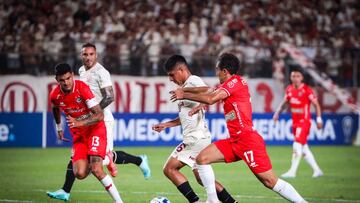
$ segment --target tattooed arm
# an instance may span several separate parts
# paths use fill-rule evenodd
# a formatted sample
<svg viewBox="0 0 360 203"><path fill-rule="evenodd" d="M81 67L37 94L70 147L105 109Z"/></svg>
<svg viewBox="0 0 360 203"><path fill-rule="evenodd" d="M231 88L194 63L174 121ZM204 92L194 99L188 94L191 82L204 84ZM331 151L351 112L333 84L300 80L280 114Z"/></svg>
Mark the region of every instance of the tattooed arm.
<svg viewBox="0 0 360 203"><path fill-rule="evenodd" d="M101 88L100 90L103 98L102 99L100 102L100 106L103 110L105 108L114 101L114 94L112 86L108 86L108 87Z"/></svg>
<svg viewBox="0 0 360 203"><path fill-rule="evenodd" d="M70 116L67 116L67 122L70 128L86 126L92 125L104 119L104 116L103 111L99 104L90 109L91 111L91 115L87 118L83 120L78 120Z"/></svg>

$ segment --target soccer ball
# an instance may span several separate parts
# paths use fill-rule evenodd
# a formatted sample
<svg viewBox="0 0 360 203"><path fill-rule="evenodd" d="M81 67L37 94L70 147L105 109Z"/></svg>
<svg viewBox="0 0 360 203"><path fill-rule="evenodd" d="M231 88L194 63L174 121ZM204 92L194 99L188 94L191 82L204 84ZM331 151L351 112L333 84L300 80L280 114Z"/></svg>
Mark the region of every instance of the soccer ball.
<svg viewBox="0 0 360 203"><path fill-rule="evenodd" d="M166 197L158 196L160 197L156 197L151 200L150 203L171 203Z"/></svg>

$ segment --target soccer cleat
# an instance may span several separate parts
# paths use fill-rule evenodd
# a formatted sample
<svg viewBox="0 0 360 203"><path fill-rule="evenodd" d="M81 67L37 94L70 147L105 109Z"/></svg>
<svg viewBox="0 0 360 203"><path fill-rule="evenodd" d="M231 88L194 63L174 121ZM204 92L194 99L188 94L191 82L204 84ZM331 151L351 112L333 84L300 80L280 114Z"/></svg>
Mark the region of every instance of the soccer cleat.
<svg viewBox="0 0 360 203"><path fill-rule="evenodd" d="M113 156L114 156L112 151L110 151L105 155L108 156L109 160L110 160L108 166L107 164L107 168L109 172L112 177L116 177L118 172L117 169L117 167L113 160Z"/></svg>
<svg viewBox="0 0 360 203"><path fill-rule="evenodd" d="M288 172L285 173L280 176L283 178L295 178L296 176L296 174L288 171Z"/></svg>
<svg viewBox="0 0 360 203"><path fill-rule="evenodd" d="M141 170L143 174L145 179L149 179L151 176L151 171L148 163L148 159L146 155L139 155L139 156L142 160L142 161L139 167L140 167Z"/></svg>
<svg viewBox="0 0 360 203"><path fill-rule="evenodd" d="M315 171L312 176L313 178L317 178L323 176L324 175L322 171L320 169L319 171Z"/></svg>
<svg viewBox="0 0 360 203"><path fill-rule="evenodd" d="M63 189L59 189L59 190L52 192L48 191L47 194L48 196L52 198L61 200L65 201L69 201L70 197L70 193L65 192Z"/></svg>

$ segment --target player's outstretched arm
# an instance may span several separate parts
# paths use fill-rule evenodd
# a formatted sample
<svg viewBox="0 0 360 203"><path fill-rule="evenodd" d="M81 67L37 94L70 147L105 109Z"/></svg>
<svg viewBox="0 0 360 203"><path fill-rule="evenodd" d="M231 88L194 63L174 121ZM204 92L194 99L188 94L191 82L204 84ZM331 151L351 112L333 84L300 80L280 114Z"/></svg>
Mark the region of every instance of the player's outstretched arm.
<svg viewBox="0 0 360 203"><path fill-rule="evenodd" d="M186 87L182 88L184 92L186 92L196 94L208 92L211 88L206 86L201 86L203 87Z"/></svg>
<svg viewBox="0 0 360 203"><path fill-rule="evenodd" d="M103 98L102 99L100 102L100 107L103 109L107 107L109 105L114 101L114 94L112 86L108 86L108 87L101 88L100 90Z"/></svg>
<svg viewBox="0 0 360 203"><path fill-rule="evenodd" d="M278 121L280 113L285 109L287 105L287 101L286 98L284 98L278 107L273 116L273 120L276 121Z"/></svg>
<svg viewBox="0 0 360 203"><path fill-rule="evenodd" d="M177 119L174 119L170 121L154 125L153 127L152 125L152 129L155 131L160 132L165 129L167 128L174 127L180 125L181 125L180 118L175 118Z"/></svg>
<svg viewBox="0 0 360 203"><path fill-rule="evenodd" d="M91 108L90 107L91 113L90 117L87 118L83 120L77 120L77 119L70 116L67 116L67 122L70 128L86 126L92 125L104 119L104 116L103 111L99 104L98 104Z"/></svg>
<svg viewBox="0 0 360 203"><path fill-rule="evenodd" d="M181 89L178 89L170 92L171 96L171 99L174 103L174 101L179 100L186 99L203 103L209 105L211 105L228 97L228 95L225 91L221 89L217 89L217 90L213 92L209 92L197 94L189 93L190 92L185 92Z"/></svg>

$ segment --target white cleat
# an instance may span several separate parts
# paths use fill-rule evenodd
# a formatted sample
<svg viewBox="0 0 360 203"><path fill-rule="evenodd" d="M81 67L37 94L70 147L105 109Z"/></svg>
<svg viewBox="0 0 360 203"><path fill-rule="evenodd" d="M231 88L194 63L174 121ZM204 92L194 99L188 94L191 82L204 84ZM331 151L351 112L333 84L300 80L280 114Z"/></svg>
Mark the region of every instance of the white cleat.
<svg viewBox="0 0 360 203"><path fill-rule="evenodd" d="M315 171L312 176L313 178L317 178L323 176L324 174L320 169L319 171Z"/></svg>
<svg viewBox="0 0 360 203"><path fill-rule="evenodd" d="M288 172L285 173L280 176L283 178L295 178L296 176L296 174L288 171Z"/></svg>

